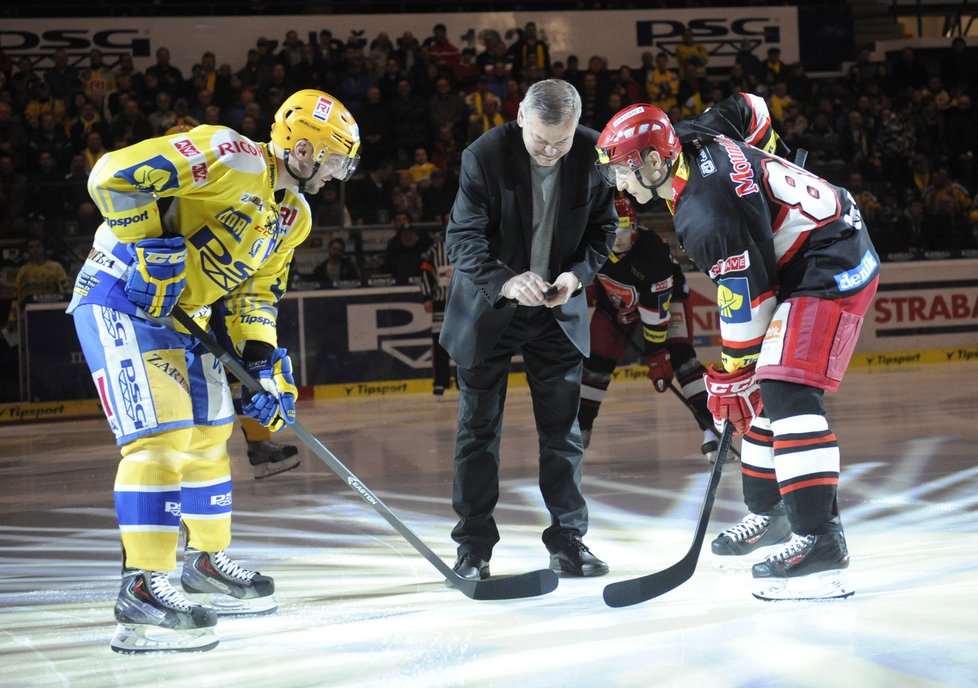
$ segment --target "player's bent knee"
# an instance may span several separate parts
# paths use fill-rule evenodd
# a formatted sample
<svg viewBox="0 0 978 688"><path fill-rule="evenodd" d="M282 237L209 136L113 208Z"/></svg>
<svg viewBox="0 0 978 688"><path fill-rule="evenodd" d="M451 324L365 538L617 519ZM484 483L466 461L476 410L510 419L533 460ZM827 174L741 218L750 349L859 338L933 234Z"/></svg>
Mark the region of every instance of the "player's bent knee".
<svg viewBox="0 0 978 688"><path fill-rule="evenodd" d="M776 421L786 418L799 415L825 415L823 399L824 391L815 387L778 380L768 380L759 381L764 412L770 421Z"/></svg>

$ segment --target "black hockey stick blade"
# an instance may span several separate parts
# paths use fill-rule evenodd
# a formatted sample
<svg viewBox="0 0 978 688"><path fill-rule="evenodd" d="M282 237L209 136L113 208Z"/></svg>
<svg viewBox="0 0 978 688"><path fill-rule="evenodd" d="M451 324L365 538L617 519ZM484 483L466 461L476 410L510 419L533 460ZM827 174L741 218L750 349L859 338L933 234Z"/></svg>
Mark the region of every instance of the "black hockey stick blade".
<svg viewBox="0 0 978 688"><path fill-rule="evenodd" d="M693 542L687 553L680 561L664 570L644 576L610 584L604 588L603 599L608 606L617 608L629 606L650 600L672 590L681 585L691 578L695 570L707 529L724 463L731 446L733 438L733 424L726 422L722 432L716 462L713 466L707 490Z"/></svg>
<svg viewBox="0 0 978 688"><path fill-rule="evenodd" d="M475 581L461 577L428 547L325 446L298 422L288 425L299 439L323 462L366 502L370 505L456 588L468 597L477 600L491 600L512 599L538 596L554 591L558 584L558 577L552 570L544 569L516 575ZM173 318L198 340L252 393L264 391L259 382L212 336L198 326L189 315L178 308L173 310Z"/></svg>

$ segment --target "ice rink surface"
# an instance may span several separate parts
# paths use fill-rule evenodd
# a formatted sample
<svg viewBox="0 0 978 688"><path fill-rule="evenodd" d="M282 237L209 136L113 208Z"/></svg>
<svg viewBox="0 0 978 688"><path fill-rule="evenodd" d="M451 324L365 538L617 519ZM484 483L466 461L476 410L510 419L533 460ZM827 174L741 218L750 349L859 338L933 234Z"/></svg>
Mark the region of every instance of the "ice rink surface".
<svg viewBox="0 0 978 688"><path fill-rule="evenodd" d="M612 384L587 454L584 484L592 519L586 544L612 568L603 579L562 579L556 591L543 597L499 602L474 601L445 586L439 572L304 446L300 469L261 481L253 480L239 430L230 444L235 482L234 558L275 578L280 609L276 616L219 621L220 645L210 653L123 657L109 650L119 578L119 548L111 491L118 455L104 420L0 427L0 687L221 686L557 687L953 687L978 686L978 364L968 363L886 372L850 371L839 393L827 396L830 425L839 437L843 461L840 502L852 559L849 575L857 594L846 601L761 603L750 596L750 574L716 570L708 552L710 539L743 515L737 463L726 466L700 564L691 581L658 599L628 608L611 609L601 601L604 585L663 569L683 557L693 537L710 468L698 451L700 435L684 406L669 394L657 395L647 383ZM414 395L389 399L300 403L300 418L409 528L450 565L454 560L450 496L457 396ZM502 497L496 513L502 537L491 562L494 576L547 567L548 557L539 537L548 520L536 485L536 436L526 389L512 389L507 407L502 454Z"/></svg>

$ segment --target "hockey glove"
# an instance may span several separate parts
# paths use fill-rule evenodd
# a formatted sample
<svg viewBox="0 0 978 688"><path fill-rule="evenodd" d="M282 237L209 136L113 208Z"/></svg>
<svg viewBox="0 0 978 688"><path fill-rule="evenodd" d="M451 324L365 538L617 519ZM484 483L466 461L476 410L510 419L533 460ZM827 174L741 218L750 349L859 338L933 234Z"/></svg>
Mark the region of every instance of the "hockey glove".
<svg viewBox="0 0 978 688"><path fill-rule="evenodd" d="M130 267L125 292L129 300L153 317L164 317L169 315L176 304L186 283L185 268L187 253L183 237L179 236L171 238L157 238L145 239L126 246L134 260Z"/></svg>
<svg viewBox="0 0 978 688"><path fill-rule="evenodd" d="M284 347L272 350L270 358L262 360L246 362L245 367L257 380L266 391L252 394L250 403L242 404L242 411L247 415L274 432L281 430L285 424L293 424L296 420L296 409L295 404L298 394L293 376L291 360Z"/></svg>
<svg viewBox="0 0 978 688"><path fill-rule="evenodd" d="M744 434L762 410L762 403L760 389L756 381L753 366L729 373L722 371L711 365L707 370L704 377L708 394L707 405L714 418L714 422L717 428L721 428L724 420L729 420L733 425L736 433Z"/></svg>
<svg viewBox="0 0 978 688"><path fill-rule="evenodd" d="M665 349L662 349L657 352L644 358L644 362L648 367L648 376L657 391L661 393L666 391L669 387L673 380L674 375L669 352Z"/></svg>

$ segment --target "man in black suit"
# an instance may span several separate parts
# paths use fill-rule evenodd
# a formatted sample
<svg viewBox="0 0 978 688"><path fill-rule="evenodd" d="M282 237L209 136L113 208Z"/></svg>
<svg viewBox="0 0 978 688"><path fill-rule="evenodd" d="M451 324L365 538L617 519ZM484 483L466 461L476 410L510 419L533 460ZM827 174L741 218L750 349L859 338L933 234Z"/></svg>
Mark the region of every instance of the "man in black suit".
<svg viewBox="0 0 978 688"><path fill-rule="evenodd" d="M581 542L588 525L587 507L580 489L583 449L577 421L583 358L589 354L588 310L582 286L590 283L609 254L617 222L611 190L603 186L595 170L597 132L579 125L581 98L570 83L552 78L532 85L521 104L516 121L488 131L463 152L459 188L446 233L448 257L454 267L440 342L458 364L457 377L460 395L452 504L460 519L451 536L459 544L455 571L468 579L488 578L490 558L499 535L492 513L499 497L498 476L500 436L507 382L512 356L522 353L540 440L540 487L552 521L542 535L554 570L578 576L603 575L609 568Z"/></svg>

